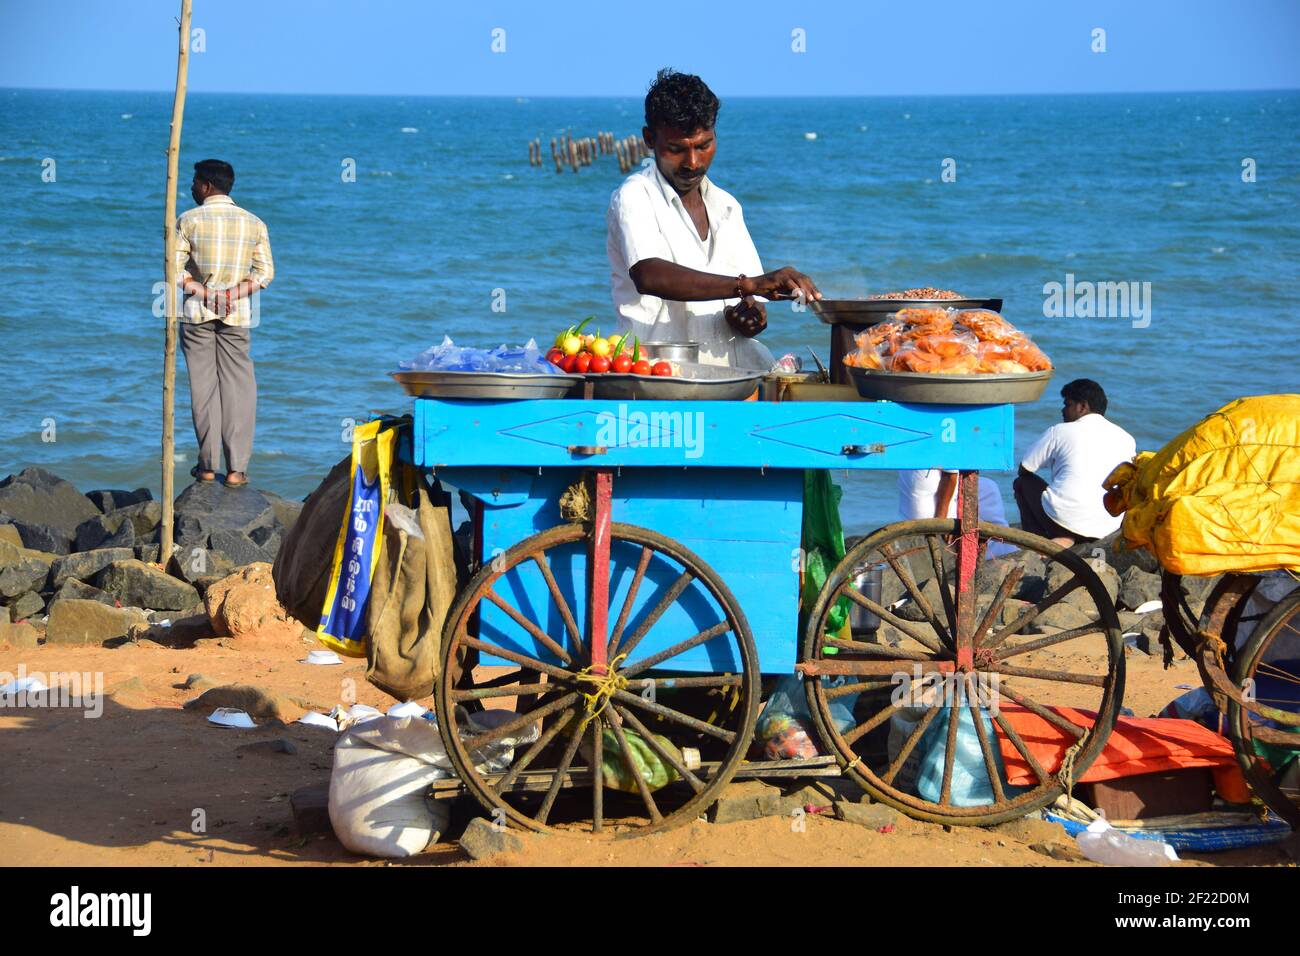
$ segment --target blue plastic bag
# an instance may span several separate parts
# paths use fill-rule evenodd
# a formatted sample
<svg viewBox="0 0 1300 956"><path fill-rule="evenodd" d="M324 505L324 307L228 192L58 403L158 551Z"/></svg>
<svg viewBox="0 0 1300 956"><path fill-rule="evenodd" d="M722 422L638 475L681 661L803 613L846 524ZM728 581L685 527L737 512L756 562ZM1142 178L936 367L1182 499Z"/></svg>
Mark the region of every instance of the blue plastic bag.
<svg viewBox="0 0 1300 956"><path fill-rule="evenodd" d="M951 803L956 806L975 806L993 803L995 798L985 765L983 754L969 706L945 707L931 724L917 747L922 753L916 784L918 795L928 801L939 803L942 789L949 721L954 708L959 711L950 795ZM993 754L996 772L1001 780L1004 792L1008 797L1025 792L1024 788L1014 787L1005 782L1005 772L994 726L985 708L980 707L980 713Z"/></svg>

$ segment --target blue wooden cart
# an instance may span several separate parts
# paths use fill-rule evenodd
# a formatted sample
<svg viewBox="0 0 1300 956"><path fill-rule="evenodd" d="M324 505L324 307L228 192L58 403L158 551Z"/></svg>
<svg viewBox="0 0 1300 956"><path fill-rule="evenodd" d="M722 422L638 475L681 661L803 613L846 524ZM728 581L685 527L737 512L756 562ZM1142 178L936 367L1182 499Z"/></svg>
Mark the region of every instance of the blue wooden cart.
<svg viewBox="0 0 1300 956"><path fill-rule="evenodd" d="M435 708L459 777L483 804L518 826L540 830L611 827L618 836L652 832L696 818L736 774L848 773L880 799L917 816L957 823L990 823L1045 804L1062 791L1058 770L1042 767L1012 729L1010 735L1037 775L1036 785L1004 792L997 745L1009 737L1000 723L996 740L974 719L994 798L966 807L952 793L954 772L961 781L957 719L949 719L942 793L929 800L894 778L936 721L958 703L921 704L922 718L892 754L885 745L901 686L938 674L950 683L1017 671L1008 650L1034 644L1027 653L1100 634L1098 670L1080 674L1021 667L1023 682L1059 684L1067 698L1020 692L1024 706L1039 709L1074 735L1067 766L1082 770L1099 751L1118 705L1122 663L1116 614L1101 583L1080 558L1039 537L978 521L977 470L1014 467L1014 408L1010 405L902 405L889 402L619 401L581 400L476 401L416 398L411 458L470 504L475 572L447 617ZM832 574L800 634L801 534L805 469L912 469L933 467L961 470L959 519L888 525L854 547ZM1004 540L1065 569L1071 589L1085 587L1096 603L1097 625L1065 636L1031 635L1035 604L1004 627L1024 565L1014 567L981 607L975 578L989 540ZM767 762L751 759L763 676L801 674L823 758ZM868 611L878 630L828 632L827 617L845 599ZM1099 717L1091 727L1060 720L1050 704L1089 704ZM871 567L887 577L879 600L856 585ZM516 751L508 770L495 769L487 755L512 741ZM482 709L504 707L515 715L482 721ZM840 697L853 701L853 725L845 727Z"/></svg>

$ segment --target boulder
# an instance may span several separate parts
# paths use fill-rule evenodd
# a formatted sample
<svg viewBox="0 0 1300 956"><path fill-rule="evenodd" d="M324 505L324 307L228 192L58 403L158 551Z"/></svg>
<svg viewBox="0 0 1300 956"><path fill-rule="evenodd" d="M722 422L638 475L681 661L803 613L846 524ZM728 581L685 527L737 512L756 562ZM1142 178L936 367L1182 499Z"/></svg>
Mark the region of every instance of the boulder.
<svg viewBox="0 0 1300 956"><path fill-rule="evenodd" d="M159 564L161 553L161 546L157 543L149 544L137 544L133 550L136 559L148 564Z"/></svg>
<svg viewBox="0 0 1300 956"><path fill-rule="evenodd" d="M477 817L470 821L458 841L461 848L473 859L481 860L500 853L516 853L524 850L524 840L519 834L504 826L499 826L481 817Z"/></svg>
<svg viewBox="0 0 1300 956"><path fill-rule="evenodd" d="M1044 610L1027 626L1026 633L1048 634L1083 626L1093 622L1095 617L1065 602L1061 601Z"/></svg>
<svg viewBox="0 0 1300 956"><path fill-rule="evenodd" d="M53 607L56 603L66 600L93 600L111 607L117 607L118 603L115 598L99 588L86 584L75 578L68 578L50 600L49 606Z"/></svg>
<svg viewBox="0 0 1300 956"><path fill-rule="evenodd" d="M45 610L45 602L38 593L28 591L10 602L9 606L13 621L21 621L38 616Z"/></svg>
<svg viewBox="0 0 1300 956"><path fill-rule="evenodd" d="M27 622L11 623L0 621L0 644L15 649L32 649L38 646L39 633Z"/></svg>
<svg viewBox="0 0 1300 956"><path fill-rule="evenodd" d="M269 502L275 514L276 524L286 532L293 527L304 506L304 502L286 499L271 492L260 492Z"/></svg>
<svg viewBox="0 0 1300 956"><path fill-rule="evenodd" d="M279 551L284 533L277 525L276 527L262 527L254 529L248 536L254 544L261 548L266 556L265 560L273 562Z"/></svg>
<svg viewBox="0 0 1300 956"><path fill-rule="evenodd" d="M130 505L152 500L151 492L146 488L139 488L132 491L128 491L116 489L98 489L86 492L86 497L105 514Z"/></svg>
<svg viewBox="0 0 1300 956"><path fill-rule="evenodd" d="M131 522L136 541L155 543L158 539L156 534L162 519L162 503L157 501L149 500L121 508L114 512L114 517L123 516Z"/></svg>
<svg viewBox="0 0 1300 956"><path fill-rule="evenodd" d="M302 625L290 617L277 600L269 563L259 562L242 568L208 587L204 596L205 606L216 635L281 645L298 642L303 632Z"/></svg>
<svg viewBox="0 0 1300 956"><path fill-rule="evenodd" d="M0 481L0 512L13 518L16 524L22 522L32 526L44 526L59 530L70 536L81 522L95 515L99 509L70 483L42 469L33 467ZM43 547L39 550L54 550Z"/></svg>
<svg viewBox="0 0 1300 956"><path fill-rule="evenodd" d="M715 825L756 819L764 817L782 815L780 790L760 780L746 780L729 783L722 790L718 799L709 812L709 818Z"/></svg>
<svg viewBox="0 0 1300 956"><path fill-rule="evenodd" d="M97 515L81 523L76 530L73 549L78 552L111 547L132 547L136 541L134 527L128 515L118 513Z"/></svg>
<svg viewBox="0 0 1300 956"><path fill-rule="evenodd" d="M835 819L866 827L873 830L882 831L896 824L899 818L898 812L882 804L872 803L834 802Z"/></svg>
<svg viewBox="0 0 1300 956"><path fill-rule="evenodd" d="M212 532L209 537L209 549L225 558L231 566L238 567L272 560L273 556L269 555L245 533L223 529Z"/></svg>
<svg viewBox="0 0 1300 956"><path fill-rule="evenodd" d="M1118 604L1123 609L1132 610L1151 600L1160 600L1161 579L1159 575L1148 572L1135 565L1131 565L1120 573L1121 584L1118 597Z"/></svg>
<svg viewBox="0 0 1300 956"><path fill-rule="evenodd" d="M135 556L131 548L106 548L81 552L59 558L52 563L50 570L50 588L60 589L68 580L73 579L83 582L88 582L107 566L115 561L128 560Z"/></svg>
<svg viewBox="0 0 1300 956"><path fill-rule="evenodd" d="M179 495L175 503L175 538L180 545L191 547L207 547L211 533L222 530L237 531L247 534L256 528L278 524L276 512L267 496L250 486L230 488L219 482L194 482Z"/></svg>
<svg viewBox="0 0 1300 956"><path fill-rule="evenodd" d="M1120 586L1120 578L1116 571L1103 561L1087 558L1088 565L1101 580L1111 601L1114 602L1118 597ZM1047 572L1046 589L1049 594L1070 579L1074 574L1063 565L1053 562ZM1082 608L1095 607L1091 594L1081 586L1076 588L1061 601Z"/></svg>
<svg viewBox="0 0 1300 956"><path fill-rule="evenodd" d="M124 605L146 608L170 610L182 610L193 606L200 600L197 591L189 584L172 577L160 570L139 560L130 559L114 562L102 570L95 578L96 585L119 600Z"/></svg>
<svg viewBox="0 0 1300 956"><path fill-rule="evenodd" d="M127 637L132 626L145 621L143 612L135 608L110 608L96 601L69 599L52 605L46 627L46 644L101 644L105 641Z"/></svg>
<svg viewBox="0 0 1300 956"><path fill-rule="evenodd" d="M4 568L0 573L0 601L10 603L24 593L42 590L48 575L48 568L35 561L26 561Z"/></svg>
<svg viewBox="0 0 1300 956"><path fill-rule="evenodd" d="M200 581L210 579L215 575L217 579L225 576L236 567L221 553L201 547L174 550L168 569L170 573L197 587ZM198 590L206 590L206 585Z"/></svg>
<svg viewBox="0 0 1300 956"><path fill-rule="evenodd" d="M19 531L7 517L0 515L0 544L7 544L16 549L20 549L24 547Z"/></svg>
<svg viewBox="0 0 1300 956"><path fill-rule="evenodd" d="M1159 574L1160 566L1154 555L1145 548L1131 549L1127 547L1119 530L1089 545L1104 550L1107 562L1121 574L1130 567L1137 567L1146 572Z"/></svg>
<svg viewBox="0 0 1300 956"><path fill-rule="evenodd" d="M75 549L75 533L50 525L32 523L15 518L13 525L18 531L24 547L54 554L67 554Z"/></svg>

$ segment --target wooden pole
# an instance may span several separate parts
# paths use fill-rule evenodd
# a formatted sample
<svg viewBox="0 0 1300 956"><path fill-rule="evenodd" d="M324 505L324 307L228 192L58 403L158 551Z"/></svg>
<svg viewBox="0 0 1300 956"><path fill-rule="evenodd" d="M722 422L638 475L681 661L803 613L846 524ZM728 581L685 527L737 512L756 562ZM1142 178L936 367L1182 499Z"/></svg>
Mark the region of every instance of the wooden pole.
<svg viewBox="0 0 1300 956"><path fill-rule="evenodd" d="M177 74L167 158L167 175L165 201L164 236L166 296L165 346L163 390L162 465L162 516L160 532L160 563L166 569L173 550L174 496L174 408L177 305L178 306L175 225L179 151L187 83L191 13L191 0L181 0Z"/></svg>

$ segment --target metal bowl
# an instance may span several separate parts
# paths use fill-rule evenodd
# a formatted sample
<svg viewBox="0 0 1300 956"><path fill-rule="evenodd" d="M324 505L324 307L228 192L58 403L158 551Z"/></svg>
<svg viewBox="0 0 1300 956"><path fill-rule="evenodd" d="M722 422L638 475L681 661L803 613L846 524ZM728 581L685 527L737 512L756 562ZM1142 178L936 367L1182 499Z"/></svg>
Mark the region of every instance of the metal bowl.
<svg viewBox="0 0 1300 956"><path fill-rule="evenodd" d="M559 399L567 397L583 380L583 376L567 374L522 374L440 371L399 371L390 374L409 395L427 397L487 400Z"/></svg>
<svg viewBox="0 0 1300 956"><path fill-rule="evenodd" d="M1024 403L1036 401L1043 394L1053 371L1016 374L969 374L965 375L876 371L849 365L848 370L862 398L914 404L950 404L955 405Z"/></svg>
<svg viewBox="0 0 1300 956"><path fill-rule="evenodd" d="M756 391L765 372L714 366L695 366L682 376L648 376L612 373L588 374L587 379L592 388L592 397L596 399L629 400L700 400L733 401L746 399Z"/></svg>
<svg viewBox="0 0 1300 956"><path fill-rule="evenodd" d="M681 362L698 363L700 346L698 342L673 342L655 341L641 343L640 348L644 357L653 361L663 360L673 362Z"/></svg>
<svg viewBox="0 0 1300 956"><path fill-rule="evenodd" d="M998 312L1002 310L1003 300L999 298L980 299L967 298L938 300L898 299L860 299L840 300L826 299L810 302L809 307L826 324L871 325L883 320L891 313L910 308L987 309Z"/></svg>

